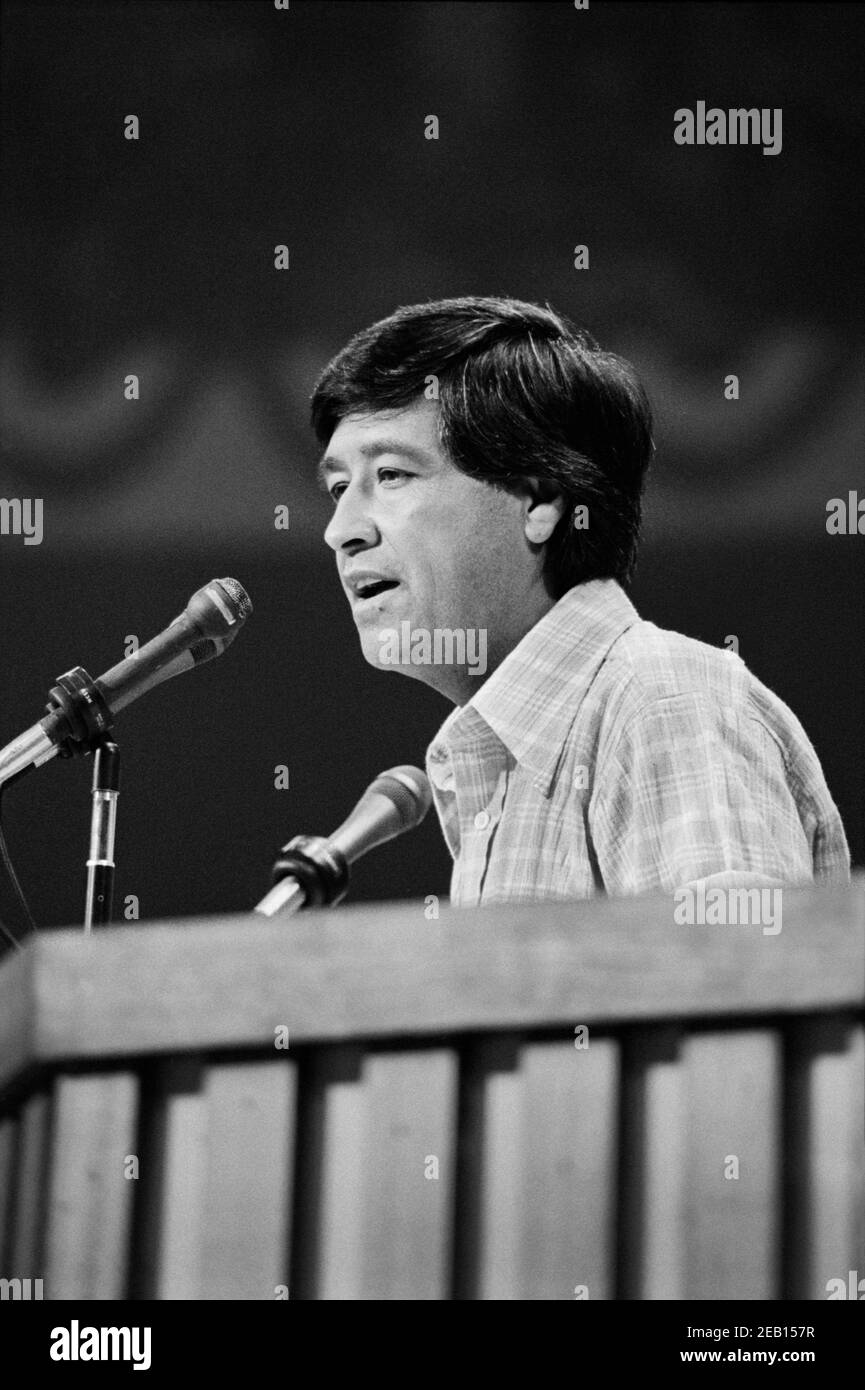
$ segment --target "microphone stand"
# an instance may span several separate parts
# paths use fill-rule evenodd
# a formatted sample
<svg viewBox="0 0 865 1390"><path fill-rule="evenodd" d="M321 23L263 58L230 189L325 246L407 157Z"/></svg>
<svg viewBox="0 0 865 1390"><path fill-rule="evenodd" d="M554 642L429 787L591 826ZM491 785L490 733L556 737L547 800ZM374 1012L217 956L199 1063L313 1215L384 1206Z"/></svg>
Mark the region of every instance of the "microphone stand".
<svg viewBox="0 0 865 1390"><path fill-rule="evenodd" d="M120 757L118 745L105 735L93 744L94 766L92 785L92 809L89 854L87 862L87 886L84 925L84 934L89 934L92 927L111 923L115 869L114 850L120 769Z"/></svg>

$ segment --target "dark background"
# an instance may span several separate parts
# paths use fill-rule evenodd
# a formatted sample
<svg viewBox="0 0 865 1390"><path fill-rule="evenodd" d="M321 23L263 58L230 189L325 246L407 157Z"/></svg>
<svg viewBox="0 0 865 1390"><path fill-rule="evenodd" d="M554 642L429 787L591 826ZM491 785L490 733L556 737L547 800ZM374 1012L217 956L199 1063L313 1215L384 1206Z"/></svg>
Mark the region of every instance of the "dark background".
<svg viewBox="0 0 865 1390"><path fill-rule="evenodd" d="M862 537L826 534L826 502L864 485L862 464L860 202L862 12L852 5L600 4L294 4L284 13L267 1L35 4L2 6L2 244L4 316L0 328L0 497L44 498L44 543L0 535L0 745L37 720L56 675L79 663L96 675L122 657L125 636L153 637L211 576L235 575L251 593L255 614L225 658L144 698L117 721L123 764L116 899L137 895L142 918L247 909L263 891L277 846L293 834L333 830L378 770L416 762L451 706L420 683L366 666L322 536L331 508L311 482L317 451L306 421L317 372L352 333L402 304L455 294L508 294L553 305L638 366L658 412L658 457L647 495L645 538L632 596L642 616L719 646L733 633L746 664L794 709L816 746L858 864L864 864ZM40 924L81 920L89 817L89 761L54 762L7 791L3 815L13 856ZM447 895L449 860L433 815L419 831L358 865L353 898ZM677 147L672 136L676 108L708 106L783 108L783 151L771 157L754 147ZM140 375L141 400L124 401L123 378ZM19 925L17 909L2 884L0 916ZM740 401L724 400L724 376L740 375ZM590 270L573 269L574 245L590 246ZM273 529L274 506L290 506L290 531ZM290 246L290 270L274 270L274 245ZM289 766L290 790L274 790L275 765ZM127 114L139 116L140 140L122 138ZM423 139L427 114L440 117L440 140Z"/></svg>

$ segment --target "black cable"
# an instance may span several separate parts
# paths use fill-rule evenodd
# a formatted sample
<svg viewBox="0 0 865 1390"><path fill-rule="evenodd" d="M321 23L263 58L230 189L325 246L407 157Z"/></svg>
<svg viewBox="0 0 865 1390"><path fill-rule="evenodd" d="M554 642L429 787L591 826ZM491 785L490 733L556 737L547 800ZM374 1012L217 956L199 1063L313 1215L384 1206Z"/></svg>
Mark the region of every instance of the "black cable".
<svg viewBox="0 0 865 1390"><path fill-rule="evenodd" d="M10 857L3 830L2 821L2 807L3 785L0 783L0 856L16 896L25 916L31 934L36 934L38 930ZM0 930L16 949L21 950L20 940L0 922Z"/></svg>

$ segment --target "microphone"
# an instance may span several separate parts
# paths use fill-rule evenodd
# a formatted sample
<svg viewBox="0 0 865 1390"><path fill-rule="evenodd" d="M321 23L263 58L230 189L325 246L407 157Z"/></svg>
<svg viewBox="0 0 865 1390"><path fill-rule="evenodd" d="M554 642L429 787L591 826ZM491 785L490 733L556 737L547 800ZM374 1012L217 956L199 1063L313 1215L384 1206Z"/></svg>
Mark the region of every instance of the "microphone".
<svg viewBox="0 0 865 1390"><path fill-rule="evenodd" d="M292 914L304 907L336 904L344 897L348 886L350 865L368 851L421 823L431 806L432 794L426 774L416 767L401 765L377 776L347 818L329 838L296 836L285 845L273 870L274 885L253 911L270 919L281 912Z"/></svg>
<svg viewBox="0 0 865 1390"><path fill-rule="evenodd" d="M252 611L251 600L235 578L214 579L192 595L184 611L159 635L94 680L79 666L60 676L49 694L45 717L0 751L0 786L59 755L66 757L89 752L95 742L111 730L116 713L158 684L218 656L229 646Z"/></svg>

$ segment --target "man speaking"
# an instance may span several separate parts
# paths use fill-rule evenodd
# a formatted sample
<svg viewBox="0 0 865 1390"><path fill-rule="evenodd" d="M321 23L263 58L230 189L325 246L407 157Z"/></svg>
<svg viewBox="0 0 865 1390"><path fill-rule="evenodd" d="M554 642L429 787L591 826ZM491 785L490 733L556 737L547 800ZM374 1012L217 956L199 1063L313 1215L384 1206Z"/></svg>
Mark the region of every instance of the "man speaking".
<svg viewBox="0 0 865 1390"><path fill-rule="evenodd" d="M324 452L318 471L335 507L326 533L368 662L423 680L455 704L426 754L440 824L454 860L450 900L458 906L679 890L689 882L801 884L849 877L850 858L843 827L811 742L792 711L749 672L739 656L642 621L627 595L639 539L642 488L653 451L651 407L632 367L547 307L498 297L461 297L405 307L361 332L324 368L312 395L312 424Z"/></svg>

